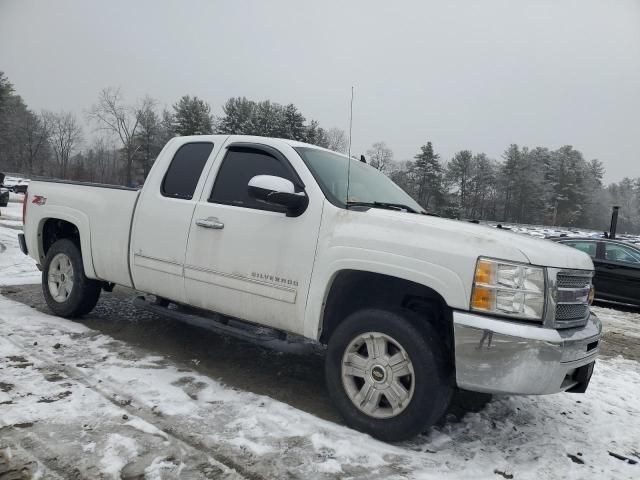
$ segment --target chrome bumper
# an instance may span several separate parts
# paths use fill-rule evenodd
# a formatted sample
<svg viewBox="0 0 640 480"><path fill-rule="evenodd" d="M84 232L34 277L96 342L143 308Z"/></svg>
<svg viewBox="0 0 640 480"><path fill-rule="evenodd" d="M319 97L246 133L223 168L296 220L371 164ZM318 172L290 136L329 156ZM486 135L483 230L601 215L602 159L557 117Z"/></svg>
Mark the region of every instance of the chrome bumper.
<svg viewBox="0 0 640 480"><path fill-rule="evenodd" d="M601 335L601 322L592 313L583 327L558 330L457 311L453 313L455 344L456 378L459 387L469 390L489 393L512 394L546 394L569 390L584 391L589 382Z"/></svg>

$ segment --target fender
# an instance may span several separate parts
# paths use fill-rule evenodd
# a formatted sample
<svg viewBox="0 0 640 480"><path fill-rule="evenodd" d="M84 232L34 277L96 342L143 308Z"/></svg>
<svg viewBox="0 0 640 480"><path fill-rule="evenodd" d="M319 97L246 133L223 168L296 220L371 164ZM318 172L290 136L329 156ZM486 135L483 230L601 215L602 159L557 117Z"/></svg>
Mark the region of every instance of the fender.
<svg viewBox="0 0 640 480"><path fill-rule="evenodd" d="M38 241L37 250L40 263L44 258L44 250L42 233L45 222L50 219L57 219L66 221L75 225L79 232L80 236L80 242L82 253L84 270L87 277L93 279L99 279L96 275L93 263L91 244L91 230L89 217L81 211L60 205L52 205L46 211L47 216L38 219L37 236ZM34 215L33 209L30 214Z"/></svg>
<svg viewBox="0 0 640 480"><path fill-rule="evenodd" d="M463 309L468 308L469 294L463 281L455 272L439 265L396 254L360 248L341 246L331 248L328 256L336 259L325 263L319 258L317 270L313 273L307 304L305 318L304 333L308 338L318 339L323 320L325 304L334 281L338 274L344 270L356 270L386 275L413 282L431 289L441 295L449 307Z"/></svg>

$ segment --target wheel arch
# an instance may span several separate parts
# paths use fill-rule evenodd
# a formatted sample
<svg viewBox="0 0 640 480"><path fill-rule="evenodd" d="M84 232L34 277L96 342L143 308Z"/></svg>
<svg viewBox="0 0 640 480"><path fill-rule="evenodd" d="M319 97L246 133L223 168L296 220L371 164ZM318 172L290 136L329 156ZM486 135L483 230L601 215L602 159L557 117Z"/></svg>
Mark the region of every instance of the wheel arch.
<svg viewBox="0 0 640 480"><path fill-rule="evenodd" d="M71 214L64 212L57 212L40 219L38 223L38 254L39 264L43 263L49 249L54 242L60 239L66 238L72 240L79 248L82 256L85 275L89 278L96 278L92 260L90 231L88 218Z"/></svg>
<svg viewBox="0 0 640 480"><path fill-rule="evenodd" d="M453 356L453 331L452 310L441 293L430 286L402 277L366 270L353 269L349 268L336 271L327 287L318 324L317 337L321 343L327 343L338 325L351 313L364 308L370 307L396 309L403 308L414 312L422 319L432 324Z"/></svg>

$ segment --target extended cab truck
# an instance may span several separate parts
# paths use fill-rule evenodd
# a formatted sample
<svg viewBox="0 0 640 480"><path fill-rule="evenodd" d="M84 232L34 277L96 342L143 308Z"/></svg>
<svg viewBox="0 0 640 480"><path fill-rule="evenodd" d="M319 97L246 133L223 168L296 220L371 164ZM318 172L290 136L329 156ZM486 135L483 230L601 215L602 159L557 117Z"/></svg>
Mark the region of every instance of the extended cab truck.
<svg viewBox="0 0 640 480"><path fill-rule="evenodd" d="M413 436L438 420L446 409L455 388L498 394L545 394L565 391L584 392L590 380L601 334L600 321L589 311L593 266L590 256L571 248L478 225L431 216L383 174L359 161L352 160L347 183L348 157L295 141L256 137L217 135L174 138L164 147L141 190L86 184L32 180L27 197L22 248L42 266L43 293L52 312L69 318L86 314L96 305L101 289L121 285L155 295L161 308L170 302L190 311L209 312L303 336L326 345L326 380L331 398L349 425L385 440L399 440Z"/></svg>

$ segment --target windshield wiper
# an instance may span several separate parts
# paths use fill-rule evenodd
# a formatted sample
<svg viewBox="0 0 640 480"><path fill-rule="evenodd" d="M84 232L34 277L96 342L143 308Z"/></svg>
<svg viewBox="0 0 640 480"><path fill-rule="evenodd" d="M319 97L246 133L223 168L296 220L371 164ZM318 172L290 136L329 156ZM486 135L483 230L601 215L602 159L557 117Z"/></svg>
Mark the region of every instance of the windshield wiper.
<svg viewBox="0 0 640 480"><path fill-rule="evenodd" d="M399 203L380 202L376 201L372 202L367 202L351 201L346 203L347 207L352 206L360 206L367 207L380 208L401 211L403 210L410 213L422 213L409 206Z"/></svg>

